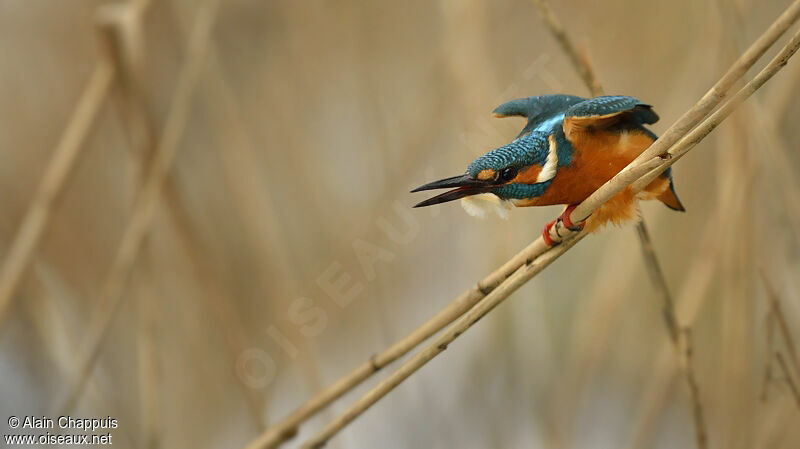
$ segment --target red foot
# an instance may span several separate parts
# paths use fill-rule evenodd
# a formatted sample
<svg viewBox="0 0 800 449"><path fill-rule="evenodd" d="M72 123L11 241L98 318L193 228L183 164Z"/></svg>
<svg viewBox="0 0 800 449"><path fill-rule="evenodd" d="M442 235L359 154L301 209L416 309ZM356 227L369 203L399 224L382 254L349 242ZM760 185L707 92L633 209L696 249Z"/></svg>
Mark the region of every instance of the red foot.
<svg viewBox="0 0 800 449"><path fill-rule="evenodd" d="M571 214L578 205L569 205L557 220L563 221L562 222L567 229L571 231L576 232L583 230L585 223L585 221L575 224L571 222L570 217Z"/></svg>
<svg viewBox="0 0 800 449"><path fill-rule="evenodd" d="M550 231L552 227L556 224L557 220L546 223L543 229L542 237L545 243L550 247L558 245L561 242L554 242L550 235Z"/></svg>
<svg viewBox="0 0 800 449"><path fill-rule="evenodd" d="M578 205L569 205L563 213L558 218L558 219L545 224L542 234L542 238L547 245L552 247L558 245L560 242L553 241L550 232L554 225L559 221L563 222L564 227L571 231L576 232L583 230L585 223L585 221L575 225L570 219L570 215Z"/></svg>

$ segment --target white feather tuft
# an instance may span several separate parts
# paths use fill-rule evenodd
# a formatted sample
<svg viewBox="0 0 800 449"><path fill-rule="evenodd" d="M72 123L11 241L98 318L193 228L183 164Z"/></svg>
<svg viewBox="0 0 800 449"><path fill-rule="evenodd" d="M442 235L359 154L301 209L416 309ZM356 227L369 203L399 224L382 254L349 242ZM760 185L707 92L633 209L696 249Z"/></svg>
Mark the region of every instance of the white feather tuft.
<svg viewBox="0 0 800 449"><path fill-rule="evenodd" d="M551 134L548 139L549 146L546 161L536 180L537 183L549 181L555 177L557 170L558 163L557 148L556 150L557 145Z"/></svg>
<svg viewBox="0 0 800 449"><path fill-rule="evenodd" d="M503 200L493 193L484 193L466 197L461 199L461 205L469 215L480 218L484 218L490 215L494 212L500 217L504 219L508 219L508 210L514 206L510 201Z"/></svg>

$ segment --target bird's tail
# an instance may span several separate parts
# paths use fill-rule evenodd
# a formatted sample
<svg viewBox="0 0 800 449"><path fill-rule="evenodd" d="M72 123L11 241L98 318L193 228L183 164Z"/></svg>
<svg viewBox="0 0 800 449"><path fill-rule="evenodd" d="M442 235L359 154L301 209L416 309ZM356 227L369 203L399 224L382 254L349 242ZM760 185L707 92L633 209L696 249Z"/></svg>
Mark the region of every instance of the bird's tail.
<svg viewBox="0 0 800 449"><path fill-rule="evenodd" d="M673 179L671 175L671 171L668 169L662 176L668 177L669 187L656 197L659 200L671 209L678 211L685 211L685 209L677 195L675 189Z"/></svg>

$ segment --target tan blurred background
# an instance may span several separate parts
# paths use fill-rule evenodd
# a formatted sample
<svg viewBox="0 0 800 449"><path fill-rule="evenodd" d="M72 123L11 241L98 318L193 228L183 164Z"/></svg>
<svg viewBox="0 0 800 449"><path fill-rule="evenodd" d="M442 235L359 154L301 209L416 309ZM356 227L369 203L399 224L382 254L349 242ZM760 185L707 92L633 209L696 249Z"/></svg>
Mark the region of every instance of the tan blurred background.
<svg viewBox="0 0 800 449"><path fill-rule="evenodd" d="M518 119L491 119L490 110L507 99L550 93L588 93L529 1L450 0L401 2L225 0L210 14L205 0L154 0L141 15L142 32L129 35L139 59L127 74L117 76L94 121L0 330L0 416L55 415L77 390L72 416L117 418L114 448L238 448L333 380L404 335L539 235L542 224L558 215L558 207L513 210L509 221L472 219L455 202L435 209L410 209L421 197L406 192L423 182L457 174L477 155L510 141L523 125ZM633 229L607 229L578 245L329 443L332 448L682 448L695 446L690 402ZM795 385L800 374L768 308L767 284L776 292L792 333L800 333L800 197L798 139L800 61L794 61L674 168L676 188L688 212L677 214L658 204L645 204L644 211L683 325L691 325L700 395L712 448L800 448L800 413L775 352L780 352ZM0 0L0 254L4 260L82 94L113 40L98 38L97 17L114 18L104 1ZM653 105L663 120L652 128L661 133L703 94L739 54L788 5L788 0L636 2L632 1L583 2L554 2L553 8L577 43L585 46L607 92L635 96ZM176 136L176 155L129 273L114 262L134 212L143 172L167 129ZM120 300L89 375L79 368L92 346L93 327L111 298ZM380 378L387 370L311 421L287 447L296 446ZM208 18L213 27L206 42L198 31L192 48L192 27ZM123 275L113 292L115 269Z"/></svg>

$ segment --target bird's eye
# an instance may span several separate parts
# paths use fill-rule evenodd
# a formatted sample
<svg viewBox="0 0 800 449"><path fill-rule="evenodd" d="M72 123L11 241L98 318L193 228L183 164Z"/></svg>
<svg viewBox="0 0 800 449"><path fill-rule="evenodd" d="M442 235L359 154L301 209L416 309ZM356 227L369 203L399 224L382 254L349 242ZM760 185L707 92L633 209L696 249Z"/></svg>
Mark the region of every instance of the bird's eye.
<svg viewBox="0 0 800 449"><path fill-rule="evenodd" d="M503 182L507 182L513 179L517 176L517 169L513 167L507 167L499 172L498 181Z"/></svg>

